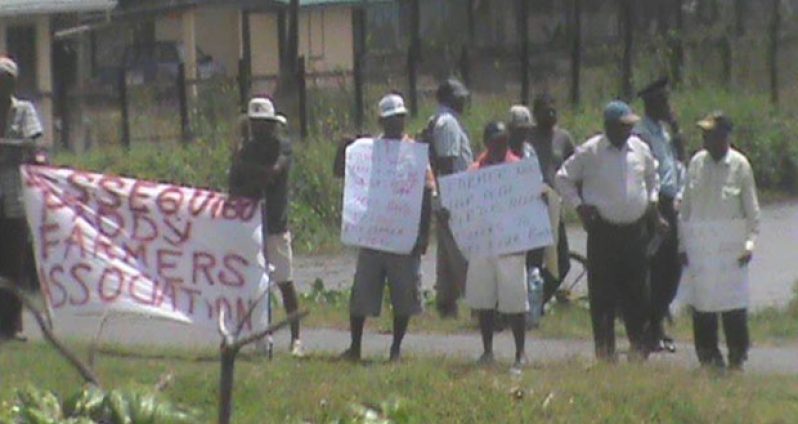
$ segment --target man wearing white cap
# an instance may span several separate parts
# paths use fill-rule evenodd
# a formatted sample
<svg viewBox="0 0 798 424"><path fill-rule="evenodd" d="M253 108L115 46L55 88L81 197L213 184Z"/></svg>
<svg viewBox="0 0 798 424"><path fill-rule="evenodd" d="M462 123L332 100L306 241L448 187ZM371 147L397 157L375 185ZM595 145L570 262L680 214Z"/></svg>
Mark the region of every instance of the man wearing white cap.
<svg viewBox="0 0 798 424"><path fill-rule="evenodd" d="M248 125L247 138L234 157L229 177L230 195L266 201L263 219L266 256L270 265L274 267L270 274L270 280L276 282L282 294L286 312L290 314L298 309L298 299L293 281L291 235L288 226L288 180L292 157L292 149L290 141L280 130L280 125L285 125L286 117L276 112L273 102L268 97L256 97L250 100L248 108ZM291 354L298 357L304 356L301 345L299 321L291 323Z"/></svg>
<svg viewBox="0 0 798 424"><path fill-rule="evenodd" d="M22 185L19 170L20 165L29 161L32 153L39 145L43 130L34 106L29 102L14 98L18 69L14 61L5 57L0 57L0 275L10 279L17 285L23 284L26 254L28 247L28 231L23 204L21 199ZM22 330L21 304L15 295L5 290L0 290L0 340L13 338Z"/></svg>
<svg viewBox="0 0 798 424"><path fill-rule="evenodd" d="M367 316L380 316L384 288L387 281L389 288L394 317L393 324L393 340L390 350L390 361L400 360L401 344L411 316L422 312L421 295L421 255L425 253L429 237L429 228L431 216L431 200L435 185L431 170L428 166L427 176L422 205L419 233L415 246L410 254L399 254L364 248L359 251L350 303L350 317L351 345L342 355L344 359L356 361L361 358L362 335ZM403 98L397 94L388 94L379 103L378 110L383 134L374 139L375 143L415 143L405 132L405 120L407 113ZM353 144L372 141L369 139L362 139Z"/></svg>

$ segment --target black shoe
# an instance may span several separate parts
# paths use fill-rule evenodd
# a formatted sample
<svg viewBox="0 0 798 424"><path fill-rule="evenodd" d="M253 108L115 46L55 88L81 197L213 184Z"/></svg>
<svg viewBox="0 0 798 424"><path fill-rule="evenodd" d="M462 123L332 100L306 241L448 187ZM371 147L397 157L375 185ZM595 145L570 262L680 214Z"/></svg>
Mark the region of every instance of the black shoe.
<svg viewBox="0 0 798 424"><path fill-rule="evenodd" d="M352 348L349 348L343 352L339 357L340 360L351 362L359 362L361 359L361 355L359 352L355 352Z"/></svg>

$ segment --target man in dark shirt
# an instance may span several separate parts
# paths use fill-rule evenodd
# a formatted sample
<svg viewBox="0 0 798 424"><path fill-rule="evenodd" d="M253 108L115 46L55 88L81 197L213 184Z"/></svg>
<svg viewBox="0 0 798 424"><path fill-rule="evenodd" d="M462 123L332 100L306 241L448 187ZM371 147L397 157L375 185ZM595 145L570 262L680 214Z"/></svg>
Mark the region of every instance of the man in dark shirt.
<svg viewBox="0 0 798 424"><path fill-rule="evenodd" d="M248 107L249 135L234 157L229 177L230 195L266 201L263 219L265 255L269 264L275 268L270 271L270 279L278 284L287 313L294 313L298 308L297 292L293 283L292 264L291 234L288 228L288 180L292 157L292 150L290 140L280 132L280 125L284 124L285 118L276 113L272 101L264 97L256 97L251 100ZM300 340L299 321L291 323L291 354L298 357L303 356Z"/></svg>
<svg viewBox="0 0 798 424"><path fill-rule="evenodd" d="M558 126L558 115L554 100L549 94L541 94L535 98L533 105L533 114L535 122L529 133L529 140L537 155L544 181L550 187L554 187L554 178L557 171L568 158L573 154L575 149L571 134ZM569 248L564 219L559 219L559 225L557 231L556 261L558 270L555 274L548 269L544 269L544 304L553 297L570 268Z"/></svg>

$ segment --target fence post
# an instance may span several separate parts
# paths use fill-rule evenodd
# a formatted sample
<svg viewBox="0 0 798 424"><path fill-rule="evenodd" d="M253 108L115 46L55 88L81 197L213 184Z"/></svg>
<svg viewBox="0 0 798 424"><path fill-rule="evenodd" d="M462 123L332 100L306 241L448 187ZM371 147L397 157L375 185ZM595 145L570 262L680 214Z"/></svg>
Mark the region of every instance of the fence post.
<svg viewBox="0 0 798 424"><path fill-rule="evenodd" d="M69 113L70 109L68 105L68 91L67 84L63 81L58 85L56 93L57 97L56 101L58 113L61 119L61 140L60 138L61 145L65 150L69 150L70 146L70 127L71 125Z"/></svg>
<svg viewBox="0 0 798 424"><path fill-rule="evenodd" d="M745 16L748 11L748 0L735 0L735 21L736 33L737 37L745 35L746 30L745 25Z"/></svg>
<svg viewBox="0 0 798 424"><path fill-rule="evenodd" d="M407 63L408 81L408 91L411 116L417 116L419 107L418 103L417 82L418 64L420 57L421 42L420 35L420 7L419 0L411 0L411 24L410 22L411 38L410 45L408 51Z"/></svg>
<svg viewBox="0 0 798 424"><path fill-rule="evenodd" d="M468 45L463 45L459 62L460 74L466 87L471 87L471 81L470 56L469 49Z"/></svg>
<svg viewBox="0 0 798 424"><path fill-rule="evenodd" d="M671 75L673 79L674 86L677 86L682 83L683 79L684 53L683 43L684 27L684 19L683 4L684 0L674 0L675 18L676 22L674 34L672 35L670 48Z"/></svg>
<svg viewBox="0 0 798 424"><path fill-rule="evenodd" d="M241 103L241 108L242 112L246 112L248 101L250 96L251 78L251 37L250 12L244 9L241 16L242 22L241 30L242 46L242 56L238 64L238 74L239 92Z"/></svg>
<svg viewBox="0 0 798 424"><path fill-rule="evenodd" d="M307 98L306 75L306 63L305 56L300 56L298 59L297 68L298 68L296 76L297 80L298 95L300 122L300 135L303 140L307 138L308 134L308 121Z"/></svg>
<svg viewBox="0 0 798 424"><path fill-rule="evenodd" d="M353 50L353 76L355 100L355 121L358 131L362 132L365 118L364 79L363 71L365 57L366 45L366 11L362 6L354 10L352 16L354 37Z"/></svg>
<svg viewBox="0 0 798 424"><path fill-rule="evenodd" d="M768 57L770 76L770 89L771 101L774 105L778 105L779 101L779 75L778 68L779 46L779 42L781 26L780 7L780 0L772 0L772 16L770 32L770 40L768 52Z"/></svg>
<svg viewBox="0 0 798 424"><path fill-rule="evenodd" d="M528 4L528 0L516 0L516 10L518 14L517 21L517 30L519 41L520 79L521 84L520 103L526 105L528 102L530 89L529 68L529 55Z"/></svg>
<svg viewBox="0 0 798 424"><path fill-rule="evenodd" d="M121 139L122 145L129 150L131 144L130 127L128 106L127 77L126 70L122 68L119 75L118 88L120 106L121 120Z"/></svg>
<svg viewBox="0 0 798 424"><path fill-rule="evenodd" d="M719 42L720 52L722 64L722 80L723 84L726 89L731 89L732 81L732 70L733 54L730 37L729 35L724 35Z"/></svg>
<svg viewBox="0 0 798 424"><path fill-rule="evenodd" d="M178 67L177 84L177 89L179 105L181 128L181 141L184 143L188 143L191 139L190 119L188 109L187 85L185 63L180 63Z"/></svg>
<svg viewBox="0 0 798 424"><path fill-rule="evenodd" d="M621 87L622 95L627 101L633 97L633 49L634 29L633 0L619 0L621 10L619 12L619 26L622 30L624 47L623 54L621 76Z"/></svg>
<svg viewBox="0 0 798 424"><path fill-rule="evenodd" d="M573 26L572 39L571 62L571 90L570 95L571 99L571 103L574 108L578 107L581 99L581 86L580 88L581 74L582 42L582 0L573 0Z"/></svg>

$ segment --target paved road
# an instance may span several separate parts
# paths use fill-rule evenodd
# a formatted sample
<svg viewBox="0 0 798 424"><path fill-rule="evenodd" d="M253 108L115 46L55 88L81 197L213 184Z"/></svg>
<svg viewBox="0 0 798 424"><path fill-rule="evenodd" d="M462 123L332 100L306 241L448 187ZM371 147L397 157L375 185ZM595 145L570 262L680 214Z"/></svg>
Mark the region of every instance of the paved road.
<svg viewBox="0 0 798 424"><path fill-rule="evenodd" d="M753 310L771 306L785 306L793 296L793 288L798 280L798 203L782 203L763 208L762 225L754 260L751 266L751 302ZM355 265L355 254L353 250L337 255L301 257L296 258L295 276L300 288L307 288L309 284L318 278L322 279L327 287L339 288L350 287ZM433 245L422 262L423 286L429 290L433 287L435 275L435 248ZM572 226L568 230L571 249L581 253L585 253L586 235L580 226Z"/></svg>
<svg viewBox="0 0 798 424"><path fill-rule="evenodd" d="M757 308L773 305L785 305L791 298L793 285L798 279L798 203L770 206L764 210L763 224L758 249L752 268L752 304ZM112 317L102 332L102 341L132 345L149 345L199 349L218 347L219 338L214 330L206 330L169 323L155 326L147 319L127 317ZM315 278L322 278L329 287L349 286L354 267L354 252L334 256L301 257L297 259L296 274L300 287L306 288ZM406 343L406 352L413 354L426 354L473 358L478 356L481 345L477 334L449 335L427 335L409 334ZM785 347L754 347L748 367L752 372L798 374L798 345ZM535 361L548 362L574 356L592 358L592 344L588 341L536 339L533 334L528 355ZM309 351L340 352L348 345L348 333L330 330L305 330L303 339ZM64 338L74 340L91 340L97 331L98 319L89 317L77 317L57 322L56 332ZM388 336L370 334L365 338L365 354L384 356L390 342ZM679 354L659 357L653 360L673 362L688 367L695 367L694 355L687 345L683 343ZM509 359L513 353L512 341L506 333L496 338L496 351L500 358ZM431 286L434 274L434 251L426 256L423 266L426 288ZM585 235L578 227L569 230L574 250L584 251ZM28 335L35 339L41 338L29 316L25 318ZM287 345L287 335L283 332L277 336L278 349Z"/></svg>

